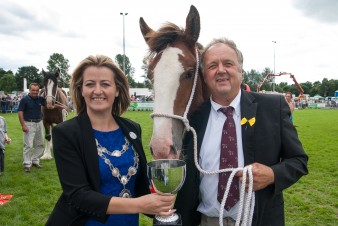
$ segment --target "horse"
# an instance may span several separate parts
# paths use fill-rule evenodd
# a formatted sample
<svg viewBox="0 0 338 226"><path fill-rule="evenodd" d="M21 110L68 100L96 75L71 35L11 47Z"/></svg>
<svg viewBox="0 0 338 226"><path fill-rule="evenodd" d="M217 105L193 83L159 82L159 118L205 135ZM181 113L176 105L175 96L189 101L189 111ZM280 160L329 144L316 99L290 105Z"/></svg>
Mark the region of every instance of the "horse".
<svg viewBox="0 0 338 226"><path fill-rule="evenodd" d="M179 158L182 148L182 143L186 130L186 126L188 118L209 96L198 64L201 53L203 47L198 41L200 30L200 17L196 8L192 5L186 19L186 25L185 30L172 23L168 22L155 31L148 26L141 16L139 21L141 32L149 49L149 54L147 58L148 68L148 72L147 77L152 83L155 96L153 112L153 131L150 143L150 150L155 159Z"/></svg>
<svg viewBox="0 0 338 226"><path fill-rule="evenodd" d="M44 77L43 80L43 87L41 90L39 95L45 98L46 102L45 106L42 106L43 122L45 133L46 144L43 156L42 155L41 159L49 160L52 159L51 150L51 130L54 124L58 124L66 120L66 116L68 115L67 109L67 103L66 101L67 97L66 93L62 89L58 87L58 79L60 75L60 70L56 70L56 72L45 72L42 68L42 73Z"/></svg>

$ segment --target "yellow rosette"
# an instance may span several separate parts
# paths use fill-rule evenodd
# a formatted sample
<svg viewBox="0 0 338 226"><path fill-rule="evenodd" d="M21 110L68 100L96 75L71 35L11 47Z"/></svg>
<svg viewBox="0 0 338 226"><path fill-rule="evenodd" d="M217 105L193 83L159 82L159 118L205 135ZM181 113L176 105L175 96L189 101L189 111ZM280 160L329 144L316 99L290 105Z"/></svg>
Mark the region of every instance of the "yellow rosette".
<svg viewBox="0 0 338 226"><path fill-rule="evenodd" d="M243 124L247 123L247 120L244 116L241 120L241 125L245 125Z"/></svg>
<svg viewBox="0 0 338 226"><path fill-rule="evenodd" d="M248 120L246 117L243 117L241 120L241 125L243 125L247 123L249 123L250 126L253 126L254 125L256 120L255 117L252 118Z"/></svg>

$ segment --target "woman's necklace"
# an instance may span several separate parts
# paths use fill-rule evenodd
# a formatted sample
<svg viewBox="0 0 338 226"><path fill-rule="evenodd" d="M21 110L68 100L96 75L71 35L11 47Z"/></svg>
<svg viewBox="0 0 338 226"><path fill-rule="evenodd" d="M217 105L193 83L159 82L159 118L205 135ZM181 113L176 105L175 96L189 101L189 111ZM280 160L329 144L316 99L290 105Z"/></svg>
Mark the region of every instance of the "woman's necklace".
<svg viewBox="0 0 338 226"><path fill-rule="evenodd" d="M119 157L126 152L127 149L128 151L129 143L129 142L125 136L124 138L126 143L123 146L122 144L122 149L120 150L115 150L112 152L108 151L105 147L103 147L99 144L97 140L96 139L97 148L103 150L101 151L111 156L118 157Z"/></svg>
<svg viewBox="0 0 338 226"><path fill-rule="evenodd" d="M123 186L125 188L120 192L119 196L123 198L128 198L132 197L130 190L126 189L125 187L126 185L129 181L131 177L137 173L138 166L139 160L139 156L137 152L135 151L133 146L132 145L132 149L134 153L134 165L129 167L127 175L121 175L120 172L119 168L115 167L110 161L103 153L105 153L111 156L115 157L119 157L128 150L129 144L130 144L126 137L124 138L126 142L122 147L121 151L117 150L115 150L112 152L108 151L105 147L102 147L95 138L97 147L98 154L104 161L109 167L111 171L113 176L117 178Z"/></svg>

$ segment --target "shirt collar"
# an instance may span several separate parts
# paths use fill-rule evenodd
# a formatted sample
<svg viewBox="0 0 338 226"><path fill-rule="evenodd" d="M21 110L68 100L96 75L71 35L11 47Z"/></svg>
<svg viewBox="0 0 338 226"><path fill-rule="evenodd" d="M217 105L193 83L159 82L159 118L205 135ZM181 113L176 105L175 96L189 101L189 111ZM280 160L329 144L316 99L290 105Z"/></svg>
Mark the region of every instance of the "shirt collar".
<svg viewBox="0 0 338 226"><path fill-rule="evenodd" d="M240 89L237 95L234 99L230 104L229 106L223 106L219 104L214 101L213 102L212 96L210 96L210 100L212 108L216 114L219 109L219 108L223 107L227 107L232 106L234 109L233 115L237 116L238 118L240 115L240 103L241 93L241 89Z"/></svg>

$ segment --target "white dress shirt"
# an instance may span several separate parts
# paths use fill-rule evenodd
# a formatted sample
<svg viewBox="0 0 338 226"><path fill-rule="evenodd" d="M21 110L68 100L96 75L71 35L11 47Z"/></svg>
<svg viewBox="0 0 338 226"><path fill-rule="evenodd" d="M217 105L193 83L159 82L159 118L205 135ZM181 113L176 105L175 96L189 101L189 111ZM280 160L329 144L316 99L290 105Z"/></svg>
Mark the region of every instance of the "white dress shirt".
<svg viewBox="0 0 338 226"><path fill-rule="evenodd" d="M209 171L219 170L220 150L221 138L223 127L226 117L223 113L218 111L219 108L228 106L223 106L218 104L212 100L210 96L211 106L208 122L202 143L199 158L199 163L202 169ZM220 204L217 199L219 175L217 174L209 175L201 173L200 177L201 181L200 186L200 195L201 201L197 210L201 213L210 217L219 217ZM229 106L230 106L234 107L233 116L236 128L238 160L238 167L244 167L244 160L241 127L241 113L240 104L241 90L239 93ZM231 217L236 220L239 206L239 201L228 211L224 210L224 217Z"/></svg>

